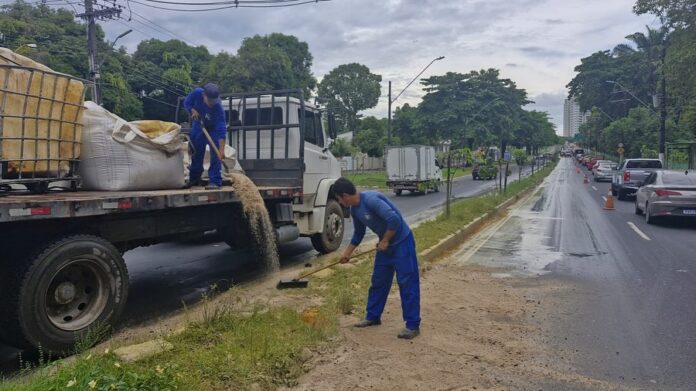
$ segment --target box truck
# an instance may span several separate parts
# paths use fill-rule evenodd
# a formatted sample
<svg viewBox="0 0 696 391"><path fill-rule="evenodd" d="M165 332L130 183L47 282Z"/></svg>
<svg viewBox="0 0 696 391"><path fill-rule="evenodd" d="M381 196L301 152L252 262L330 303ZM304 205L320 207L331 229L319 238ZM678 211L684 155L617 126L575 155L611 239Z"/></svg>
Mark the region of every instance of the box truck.
<svg viewBox="0 0 696 391"><path fill-rule="evenodd" d="M401 195L405 189L413 193L417 192L425 194L430 190L435 192L439 191L442 179L442 174L440 165L435 156L435 148L431 146L417 145L408 145L404 146L386 146L385 153L387 177L387 186L397 195Z"/></svg>

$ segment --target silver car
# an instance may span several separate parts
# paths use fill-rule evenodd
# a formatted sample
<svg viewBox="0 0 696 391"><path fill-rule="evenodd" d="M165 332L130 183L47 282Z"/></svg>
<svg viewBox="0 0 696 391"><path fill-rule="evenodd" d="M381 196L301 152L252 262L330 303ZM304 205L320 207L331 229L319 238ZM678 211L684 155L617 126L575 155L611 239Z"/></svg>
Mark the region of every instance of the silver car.
<svg viewBox="0 0 696 391"><path fill-rule="evenodd" d="M635 213L639 215L644 213L647 224L653 224L656 218L665 216L686 217L696 217L696 172L663 170L651 172L636 193Z"/></svg>
<svg viewBox="0 0 696 391"><path fill-rule="evenodd" d="M593 167L592 171L594 178L594 182L605 181L611 181L614 173L617 170L618 166L616 163L609 161L601 161Z"/></svg>

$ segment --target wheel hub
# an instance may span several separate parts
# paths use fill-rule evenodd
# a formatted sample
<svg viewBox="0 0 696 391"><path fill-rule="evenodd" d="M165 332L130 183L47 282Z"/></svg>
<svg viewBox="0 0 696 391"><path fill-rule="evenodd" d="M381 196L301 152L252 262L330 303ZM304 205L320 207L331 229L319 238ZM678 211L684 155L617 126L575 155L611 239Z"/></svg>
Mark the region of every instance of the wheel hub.
<svg viewBox="0 0 696 391"><path fill-rule="evenodd" d="M54 293L54 297L57 303L63 305L67 304L71 302L75 299L76 293L76 286L71 282L67 281L59 284L56 288Z"/></svg>
<svg viewBox="0 0 696 391"><path fill-rule="evenodd" d="M342 232L341 216L334 213L332 213L327 220L327 231L329 235L332 240L338 237Z"/></svg>

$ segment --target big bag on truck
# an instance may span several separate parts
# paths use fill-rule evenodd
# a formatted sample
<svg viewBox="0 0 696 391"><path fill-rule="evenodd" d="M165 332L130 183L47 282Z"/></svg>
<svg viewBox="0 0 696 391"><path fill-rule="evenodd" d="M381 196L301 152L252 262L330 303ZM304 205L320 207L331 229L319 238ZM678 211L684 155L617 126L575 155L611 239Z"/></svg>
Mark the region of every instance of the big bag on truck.
<svg viewBox="0 0 696 391"><path fill-rule="evenodd" d="M82 179L82 187L87 190L112 191L158 190L183 188L185 184L183 144L180 135L180 125L161 121L138 121L129 123L95 103L88 101L85 105L83 142L79 172Z"/></svg>
<svg viewBox="0 0 696 391"><path fill-rule="evenodd" d="M0 48L0 179L60 178L72 173L80 154L84 92L84 84L79 80L68 75L55 72L49 68L26 57L17 54L6 48Z"/></svg>

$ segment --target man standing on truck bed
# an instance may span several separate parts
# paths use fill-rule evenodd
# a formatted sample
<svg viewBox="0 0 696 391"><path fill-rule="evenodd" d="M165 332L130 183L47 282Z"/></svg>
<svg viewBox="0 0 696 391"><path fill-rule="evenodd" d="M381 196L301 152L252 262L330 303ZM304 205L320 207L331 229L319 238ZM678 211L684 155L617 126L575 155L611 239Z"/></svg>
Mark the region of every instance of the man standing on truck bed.
<svg viewBox="0 0 696 391"><path fill-rule="evenodd" d="M201 127L201 121L222 154L223 154L227 129L224 111L220 101L220 93L219 88L216 84L208 83L203 88L199 87L193 90L184 100L184 107L191 117L192 127L190 135L191 142L194 150L191 163L189 181L189 186L199 186L201 181L201 175L203 171L203 162L208 141ZM208 168L209 183L206 189L217 189L222 186L221 163L218 157L211 148L209 170Z"/></svg>
<svg viewBox="0 0 696 391"><path fill-rule="evenodd" d="M341 257L342 264L348 262L355 248L362 242L367 226L378 235L379 240L371 283L368 294L366 318L354 327L367 327L381 324L381 317L392 284L394 273L396 273L402 304L403 318L407 326L398 334L398 338L411 339L419 334L420 320L420 303L419 270L414 238L412 233L396 206L382 193L374 191L358 192L353 184L347 178L339 178L334 185L334 192L340 204L350 209L354 224L354 234L350 244L344 251Z"/></svg>

